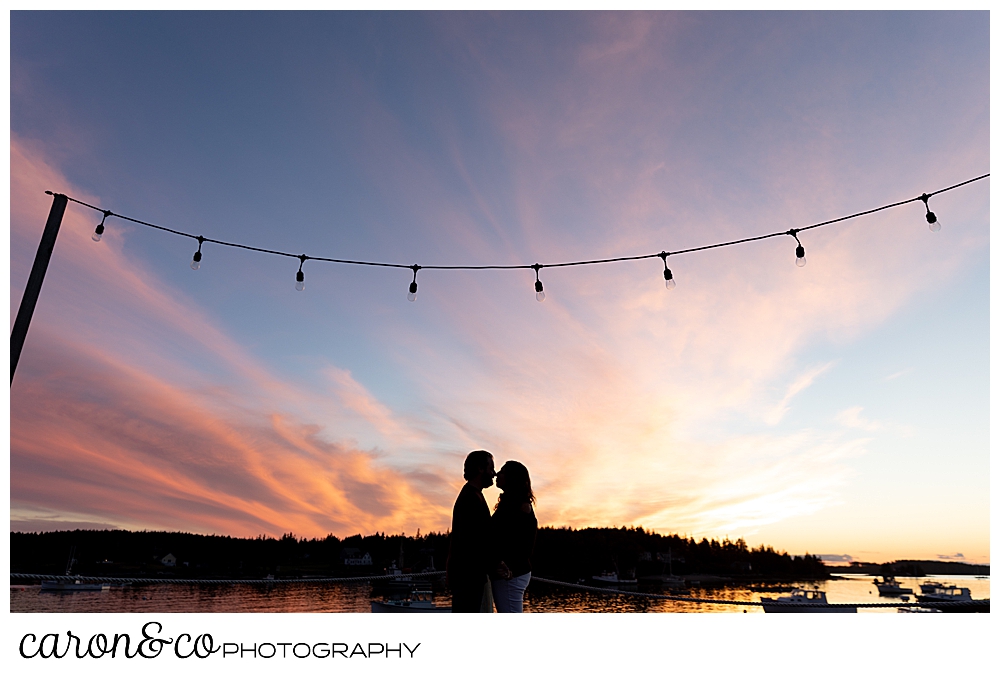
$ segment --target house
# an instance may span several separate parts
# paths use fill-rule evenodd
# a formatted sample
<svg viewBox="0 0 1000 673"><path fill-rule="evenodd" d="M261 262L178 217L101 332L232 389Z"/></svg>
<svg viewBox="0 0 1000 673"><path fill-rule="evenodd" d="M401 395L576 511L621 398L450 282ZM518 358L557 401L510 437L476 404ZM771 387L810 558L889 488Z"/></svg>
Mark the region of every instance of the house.
<svg viewBox="0 0 1000 673"><path fill-rule="evenodd" d="M169 553L159 560L163 565L168 567L172 567L176 566L177 560L173 554Z"/></svg>
<svg viewBox="0 0 1000 673"><path fill-rule="evenodd" d="M356 548L346 548L342 550L341 556L344 565L351 566L370 566L373 564L371 556L368 552L362 552Z"/></svg>

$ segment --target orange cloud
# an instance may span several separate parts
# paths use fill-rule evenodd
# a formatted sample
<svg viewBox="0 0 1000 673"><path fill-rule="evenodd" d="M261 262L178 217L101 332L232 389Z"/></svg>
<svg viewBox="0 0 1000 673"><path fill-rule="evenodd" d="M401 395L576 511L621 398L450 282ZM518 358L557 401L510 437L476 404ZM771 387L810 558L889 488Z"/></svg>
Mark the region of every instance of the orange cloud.
<svg viewBox="0 0 1000 673"><path fill-rule="evenodd" d="M739 532L836 504L862 441L781 426L790 401L819 375L797 361L806 345L845 342L882 323L938 279L949 276L989 239L981 227L951 228L947 247L927 233L918 206L802 235L810 264L796 269L791 238L671 258L678 289L664 290L659 260L615 266L543 270L548 300L533 302L530 272L455 274L446 301L417 303L418 315L433 316L433 332L400 319L372 337L393 341L389 354L422 392L417 418L398 414L341 367L330 367L326 395L276 376L186 297L126 260L118 227L97 247L88 240L94 222L77 209L69 213L22 365L39 405L52 388L65 416L42 415L33 405L15 407L52 436L37 463L30 448L34 425L21 426L12 488L26 507L55 503L73 515L91 514L101 496L113 503L100 514L163 521L175 507L186 514L181 525L255 527L387 526L411 520L426 529L445 521L463 452L480 447L527 463L535 479L541 522L556 525L636 524L695 533ZM448 255L481 259L501 244L502 262L544 262L675 249L805 224L912 194L915 185L943 186L939 164L860 180L858 170L832 176L828 129L803 143L777 144L752 162L756 175L744 185L712 181L716 165L687 166L675 158L686 120L673 102L676 87L701 86L704 64L672 62L646 43L671 38L669 21L651 28L649 14L612 20L597 14L594 43L577 47L564 74L532 80L544 96L491 67L483 47L459 29L486 85L479 102L511 151L508 175L474 169L459 148L450 153L465 199L452 198L417 149L408 148L402 126L358 78L357 105L365 110L366 164L374 182L426 227L413 236L449 244ZM69 189L35 150L12 141L12 246L34 246L48 203L42 189ZM67 396L69 372L125 405L135 396L163 414L169 424L129 406L141 429L127 442L113 438L110 425L91 431L84 390ZM175 444L156 443L157 430L190 424ZM361 425L379 440L380 454L358 451ZM59 451L74 455L81 479L59 471ZM140 492L114 467L119 460L135 466ZM729 161L723 140L705 143L716 163ZM27 277L27 254L12 255L14 278ZM789 194L761 204L755 184L781 185L765 194ZM979 155L950 157L960 178ZM949 197L953 222L970 215L954 194ZM63 417L78 420L75 434L49 427ZM48 470L61 474L61 490L39 484ZM422 298L435 290L438 276L421 274ZM725 423L733 417L759 424L731 432ZM177 461L165 462L142 451L149 444ZM65 363L52 355L62 349L82 361ZM653 80L668 83L658 94L645 92ZM53 334L73 335L66 347Z"/></svg>
<svg viewBox="0 0 1000 673"><path fill-rule="evenodd" d="M122 252L127 227L110 226L99 245L89 239L97 219L76 206L68 208L11 392L11 517L23 520L47 511L51 516L133 527L159 527L234 534L281 534L316 535L448 528L453 485L440 478L433 467L392 467L383 456L359 450L351 438L332 439L337 421L360 414L388 444L427 441L426 433L406 427L345 371L331 370L337 401L285 382L271 373L186 297L164 284ZM99 200L72 186L44 160L39 150L14 137L11 146L12 186L12 277L24 279L50 200L43 190L64 191L99 205ZM21 288L12 288L12 320Z"/></svg>
<svg viewBox="0 0 1000 673"><path fill-rule="evenodd" d="M198 392L181 388L121 362L100 350L85 350L71 342L46 336L36 337L36 348L43 353L20 368L11 406L11 502L91 515L99 520L127 527L157 527L243 535L276 534L292 531L300 535L352 534L361 531L413 531L418 527L444 529L449 526L450 496L413 487L406 474L380 464L371 454L321 439L317 428L280 414L255 418L219 414Z"/></svg>

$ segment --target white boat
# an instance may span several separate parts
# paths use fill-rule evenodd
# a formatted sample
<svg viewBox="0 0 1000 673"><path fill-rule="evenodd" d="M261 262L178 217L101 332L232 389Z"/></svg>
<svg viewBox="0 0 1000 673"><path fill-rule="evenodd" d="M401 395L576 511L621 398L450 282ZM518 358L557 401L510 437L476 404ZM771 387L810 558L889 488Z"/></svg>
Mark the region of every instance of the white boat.
<svg viewBox="0 0 1000 673"><path fill-rule="evenodd" d="M969 589L965 587L958 587L954 585L945 586L934 582L934 586L923 585L920 586L924 592L918 597L918 601L927 603L942 602L971 601L973 600ZM928 590L923 588L928 586Z"/></svg>
<svg viewBox="0 0 1000 673"><path fill-rule="evenodd" d="M937 610L945 612L989 613L990 609L990 603L989 599L974 600L969 589L965 587L958 587L954 585L945 585L938 583L929 583L920 586L924 592L916 598L924 606L933 605Z"/></svg>
<svg viewBox="0 0 1000 673"><path fill-rule="evenodd" d="M825 592L817 590L794 589L790 594L780 596L774 599L762 596L761 601L765 613L856 613L858 609L851 607L824 607L828 605Z"/></svg>
<svg viewBox="0 0 1000 673"><path fill-rule="evenodd" d="M371 601L371 609L373 613L427 613L452 612L447 608L435 606L432 599L433 595L432 591L419 589L411 592L410 596L406 598L384 600L384 601Z"/></svg>
<svg viewBox="0 0 1000 673"><path fill-rule="evenodd" d="M944 588L944 584L937 582L925 582L918 584L922 594L926 594L927 595L935 593L939 589Z"/></svg>
<svg viewBox="0 0 1000 673"><path fill-rule="evenodd" d="M611 585L632 584L637 584L637 580L633 578L634 579L619 578L617 572L606 572L599 575L592 576L592 580L599 583Z"/></svg>
<svg viewBox="0 0 1000 673"><path fill-rule="evenodd" d="M912 589L901 586L894 576L884 576L881 582L876 578L873 582L877 588L880 596L895 597L914 594Z"/></svg>

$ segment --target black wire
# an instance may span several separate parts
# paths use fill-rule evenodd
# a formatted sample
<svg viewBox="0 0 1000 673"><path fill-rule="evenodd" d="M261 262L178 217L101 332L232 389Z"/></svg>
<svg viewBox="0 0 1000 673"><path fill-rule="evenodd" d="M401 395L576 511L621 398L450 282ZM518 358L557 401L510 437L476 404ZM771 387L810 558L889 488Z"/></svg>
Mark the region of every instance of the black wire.
<svg viewBox="0 0 1000 673"><path fill-rule="evenodd" d="M872 209L798 228L751 237L679 250L665 253L670 256L724 247L788 235L792 232L801 232L864 216L922 200L921 195L913 198L885 205ZM662 252L644 255L628 256L546 264L526 265L419 265L420 269L455 270L524 269L577 266L627 261L631 261L661 257ZM302 255L203 237L147 222L112 212L68 196L68 200L110 216L177 235L215 244L270 254L302 259ZM311 260L343 264L412 269L414 265L307 256ZM989 173L926 194L932 196L946 192L989 177ZM46 194L54 194L48 190Z"/></svg>

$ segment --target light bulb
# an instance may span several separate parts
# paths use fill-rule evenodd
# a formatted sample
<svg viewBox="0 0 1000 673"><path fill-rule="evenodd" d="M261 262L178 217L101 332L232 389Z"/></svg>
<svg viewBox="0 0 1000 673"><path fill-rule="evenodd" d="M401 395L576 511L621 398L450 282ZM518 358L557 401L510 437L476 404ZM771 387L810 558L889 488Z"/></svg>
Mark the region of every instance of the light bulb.
<svg viewBox="0 0 1000 673"><path fill-rule="evenodd" d="M297 272L295 288L298 292L304 290L304 274L301 270Z"/></svg>
<svg viewBox="0 0 1000 673"><path fill-rule="evenodd" d="M676 286L676 282L671 278L665 281L665 285L668 290L672 289Z"/></svg>
<svg viewBox="0 0 1000 673"><path fill-rule="evenodd" d="M930 231L935 232L939 231L941 229L941 225L936 216L931 210L926 213L926 218Z"/></svg>
<svg viewBox="0 0 1000 673"><path fill-rule="evenodd" d="M675 288L676 284L673 278L672 272L669 268L665 268L664 273L665 285L668 290Z"/></svg>
<svg viewBox="0 0 1000 673"><path fill-rule="evenodd" d="M198 270L200 267L200 263L202 258L202 254L199 250L194 253L193 260L190 266L192 270Z"/></svg>
<svg viewBox="0 0 1000 673"><path fill-rule="evenodd" d="M100 242L104 231L104 224L102 223L97 226L93 235L92 236L92 240L95 242Z"/></svg>
<svg viewBox="0 0 1000 673"><path fill-rule="evenodd" d="M806 264L806 258L804 257L800 257L796 258L796 266L800 267L804 267Z"/></svg>
<svg viewBox="0 0 1000 673"><path fill-rule="evenodd" d="M795 262L798 267L804 267L806 264L806 260L804 247L800 244L796 249L796 260Z"/></svg>
<svg viewBox="0 0 1000 673"><path fill-rule="evenodd" d="M543 286L541 280L536 280L535 286L536 294L536 300L539 302L543 302L545 298L545 294L543 290Z"/></svg>
<svg viewBox="0 0 1000 673"><path fill-rule="evenodd" d="M413 302L416 300L417 286L417 282L411 282L407 296L408 301Z"/></svg>

